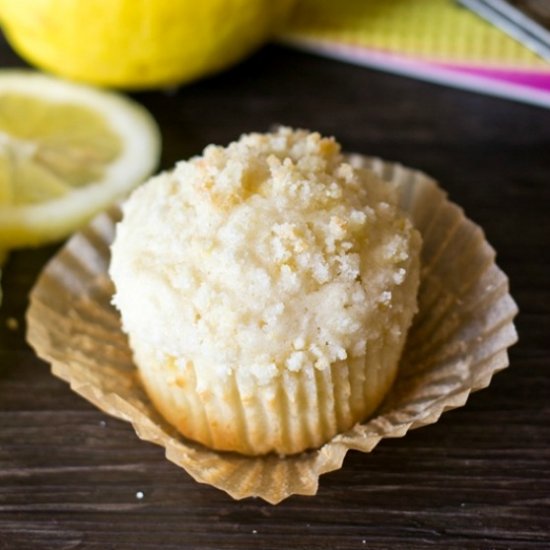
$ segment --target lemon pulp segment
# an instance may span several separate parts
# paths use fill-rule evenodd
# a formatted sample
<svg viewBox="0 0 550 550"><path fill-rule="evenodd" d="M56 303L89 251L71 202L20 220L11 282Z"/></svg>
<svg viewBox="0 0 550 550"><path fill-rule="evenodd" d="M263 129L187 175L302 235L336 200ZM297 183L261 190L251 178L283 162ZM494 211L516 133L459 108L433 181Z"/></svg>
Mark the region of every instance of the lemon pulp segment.
<svg viewBox="0 0 550 550"><path fill-rule="evenodd" d="M79 187L101 179L104 175L106 166L120 155L122 148L121 140L107 125L103 119L89 108L77 105L55 103L20 94L8 93L0 97L0 204L27 204L43 202L66 194L74 187Z"/></svg>
<svg viewBox="0 0 550 550"><path fill-rule="evenodd" d="M160 148L159 132L153 119L143 108L126 98L36 73L6 70L0 72L0 249L37 244L61 238L89 219L94 214L120 197L149 175L157 165Z"/></svg>

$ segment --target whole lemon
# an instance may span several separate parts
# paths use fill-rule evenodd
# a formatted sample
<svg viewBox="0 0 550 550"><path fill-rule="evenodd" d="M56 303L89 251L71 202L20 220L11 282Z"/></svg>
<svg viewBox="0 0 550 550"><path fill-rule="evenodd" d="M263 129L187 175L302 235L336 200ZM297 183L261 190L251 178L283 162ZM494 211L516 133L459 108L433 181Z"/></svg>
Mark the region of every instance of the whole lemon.
<svg viewBox="0 0 550 550"><path fill-rule="evenodd" d="M140 89L177 85L226 68L250 52L268 38L282 22L292 7L293 0L18 0L0 0L0 17L6 36L15 49L30 62L59 75L93 84L128 89Z"/></svg>

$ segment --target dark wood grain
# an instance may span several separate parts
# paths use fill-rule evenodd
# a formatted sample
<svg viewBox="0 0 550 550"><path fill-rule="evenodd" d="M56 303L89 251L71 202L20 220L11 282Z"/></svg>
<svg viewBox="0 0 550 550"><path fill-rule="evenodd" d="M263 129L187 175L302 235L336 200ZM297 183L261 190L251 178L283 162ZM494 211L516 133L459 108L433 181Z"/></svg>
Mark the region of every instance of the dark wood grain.
<svg viewBox="0 0 550 550"><path fill-rule="evenodd" d="M472 396L465 408L445 414L437 424L410 433L403 439L383 441L371 454L349 453L342 470L323 477L317 497L293 497L275 508L258 500L235 501L211 487L200 485L164 458L161 449L138 440L130 426L103 415L55 378L24 342L24 317L28 293L40 270L58 247L13 252L3 274L4 302L0 311L0 549L241 549L482 548L550 548L550 263L550 111L449 89L320 59L271 45L232 71L173 92L144 93L134 96L150 109L161 125L164 141L162 168L198 152L209 142L225 143L247 130L263 130L280 123L311 128L337 136L347 149L380 156L423 169L440 180L451 195L484 230L498 253L499 265L510 275L512 292L521 309L517 322L521 342L511 352L511 367L496 377L489 388ZM23 65L4 43L0 43L0 65ZM9 316L20 320L16 332L5 327Z"/></svg>

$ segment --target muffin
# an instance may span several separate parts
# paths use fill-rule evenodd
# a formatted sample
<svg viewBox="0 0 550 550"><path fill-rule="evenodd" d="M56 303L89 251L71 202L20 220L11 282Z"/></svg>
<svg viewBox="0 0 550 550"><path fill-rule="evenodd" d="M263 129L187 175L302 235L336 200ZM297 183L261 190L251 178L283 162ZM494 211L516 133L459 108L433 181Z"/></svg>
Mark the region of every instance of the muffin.
<svg viewBox="0 0 550 550"><path fill-rule="evenodd" d="M201 156L177 164L173 171L159 175L135 191L123 207L123 220L118 224L109 271L116 288L113 303L118 309L146 391L161 414L183 435L214 449L257 455L271 452L290 454L317 447L371 415L380 404L395 378L403 345L416 308L419 273L420 236L398 207L392 187L369 171L348 164L337 143L316 133L282 128L273 133L244 135L226 148L210 145Z"/></svg>

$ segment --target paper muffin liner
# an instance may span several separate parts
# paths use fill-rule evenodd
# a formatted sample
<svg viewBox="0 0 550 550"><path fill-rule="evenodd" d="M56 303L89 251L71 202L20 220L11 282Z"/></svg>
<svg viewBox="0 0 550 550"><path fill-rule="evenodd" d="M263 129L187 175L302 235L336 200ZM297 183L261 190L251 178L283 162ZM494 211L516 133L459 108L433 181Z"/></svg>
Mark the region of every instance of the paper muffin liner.
<svg viewBox="0 0 550 550"><path fill-rule="evenodd" d="M383 438L403 436L408 430L436 422L443 412L464 405L470 393L488 386L494 373L508 366L507 348L518 340L513 321L518 309L509 293L507 276L495 265L495 252L485 239L481 229L465 217L462 210L450 201L434 181L422 173L393 163L352 154L352 164L367 166L397 188L402 206L423 236L421 283L419 293L419 309L409 333L396 380L379 410L368 420L337 436L318 449L286 457L272 455L250 457L228 452L214 451L184 438L160 416L148 398L140 382L125 335L121 331L119 315L110 303L114 289L108 275L109 248L120 213L118 207L102 213L87 227L72 237L44 269L31 294L27 318L27 339L40 357L51 363L53 373L70 384L73 390L107 413L131 423L140 438L163 446L168 459L185 469L197 481L215 486L237 499L256 496L275 504L294 494L312 495L316 493L320 475L340 468L348 450L371 451Z"/></svg>

